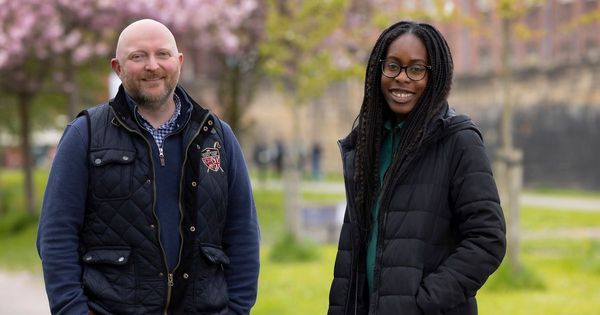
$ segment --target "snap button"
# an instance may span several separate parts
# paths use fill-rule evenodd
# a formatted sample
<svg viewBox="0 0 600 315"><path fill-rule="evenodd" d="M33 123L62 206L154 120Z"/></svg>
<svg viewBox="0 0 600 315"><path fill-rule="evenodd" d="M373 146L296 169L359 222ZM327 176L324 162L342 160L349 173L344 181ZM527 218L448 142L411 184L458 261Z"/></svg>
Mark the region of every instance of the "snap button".
<svg viewBox="0 0 600 315"><path fill-rule="evenodd" d="M211 126L212 126L213 122L212 120L208 120L208 125Z"/></svg>
<svg viewBox="0 0 600 315"><path fill-rule="evenodd" d="M190 229L191 232L195 232L195 230L196 230L194 226L191 226Z"/></svg>
<svg viewBox="0 0 600 315"><path fill-rule="evenodd" d="M204 132L208 131L208 127L206 126L205 125L202 129L204 130L202 131L206 131Z"/></svg>
<svg viewBox="0 0 600 315"><path fill-rule="evenodd" d="M123 155L122 160L127 161L129 160L129 157L128 156L124 156Z"/></svg>
<svg viewBox="0 0 600 315"><path fill-rule="evenodd" d="M201 146L197 144L196 146L199 151L201 148Z"/></svg>
<svg viewBox="0 0 600 315"><path fill-rule="evenodd" d="M194 181L190 184L194 187L198 186L197 185L197 182Z"/></svg>
<svg viewBox="0 0 600 315"><path fill-rule="evenodd" d="M155 225L154 224L150 224L149 228L150 226L150 229L155 229Z"/></svg>
<svg viewBox="0 0 600 315"><path fill-rule="evenodd" d="M148 178L146 181L146 184L150 184L151 182L150 178L149 180Z"/></svg>
<svg viewBox="0 0 600 315"><path fill-rule="evenodd" d="M163 277L164 274L162 272L158 274L159 277Z"/></svg>
<svg viewBox="0 0 600 315"><path fill-rule="evenodd" d="M123 257L119 257L118 260L118 262L122 262L126 259Z"/></svg>
<svg viewBox="0 0 600 315"><path fill-rule="evenodd" d="M94 161L95 164L98 165L102 163L102 160L100 158L96 158Z"/></svg>
<svg viewBox="0 0 600 315"><path fill-rule="evenodd" d="M186 273L184 273L183 276L184 279L188 279L189 277L190 276Z"/></svg>
<svg viewBox="0 0 600 315"><path fill-rule="evenodd" d="M88 256L86 257L85 258L86 261L91 261L92 260L92 256Z"/></svg>

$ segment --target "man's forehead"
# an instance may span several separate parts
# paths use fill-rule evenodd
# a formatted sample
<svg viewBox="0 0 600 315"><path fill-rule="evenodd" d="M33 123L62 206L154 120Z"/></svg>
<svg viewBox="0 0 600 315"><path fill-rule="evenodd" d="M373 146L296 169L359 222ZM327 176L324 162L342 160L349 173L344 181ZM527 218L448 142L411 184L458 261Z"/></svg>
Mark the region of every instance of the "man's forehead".
<svg viewBox="0 0 600 315"><path fill-rule="evenodd" d="M132 51L150 49L168 49L177 52L177 46L173 35L164 25L156 21L150 20L140 20L142 21L135 22L124 29L120 35L117 45L117 56L127 54Z"/></svg>
<svg viewBox="0 0 600 315"><path fill-rule="evenodd" d="M168 50L175 51L177 50L175 44L167 39L154 36L155 37L134 37L127 41L123 42L123 48L128 51L143 50Z"/></svg>

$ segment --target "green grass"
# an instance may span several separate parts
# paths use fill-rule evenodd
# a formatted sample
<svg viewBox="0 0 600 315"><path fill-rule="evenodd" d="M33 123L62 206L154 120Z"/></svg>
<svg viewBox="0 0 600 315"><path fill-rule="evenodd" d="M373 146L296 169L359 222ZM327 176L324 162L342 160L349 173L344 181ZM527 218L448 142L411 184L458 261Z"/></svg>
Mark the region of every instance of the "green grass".
<svg viewBox="0 0 600 315"><path fill-rule="evenodd" d="M43 194L47 180L48 171L44 169L39 169L34 172L34 182L38 207L36 209L38 213L32 216L25 213L24 209L25 201L23 194L23 177L20 170L14 170L0 169L0 268L12 270L25 270L37 272L41 271L41 263L35 246L35 242L37 233L37 217Z"/></svg>
<svg viewBox="0 0 600 315"><path fill-rule="evenodd" d="M557 240L552 241L532 241L526 242L523 251L523 262L544 281L545 289L529 290L516 290L512 289L498 290L492 290L489 286L485 286L478 294L480 313L492 315L499 314L524 315L528 314L561 315L583 314L587 315L600 314L600 246L597 241L583 240ZM500 274L496 273L489 280L491 284Z"/></svg>
<svg viewBox="0 0 600 315"><path fill-rule="evenodd" d="M600 315L600 240L563 240L555 238L535 240L523 239L521 243L521 256L526 270L525 281L541 281L539 286L508 286L506 283L519 281L504 263L500 270L491 276L487 284L478 292L479 314L492 315L508 314L521 315L529 314L562 315L582 314L587 315ZM258 315L284 314L288 315L325 314L327 310L329 289L332 279L336 245L314 245L315 259L303 262L276 262L269 258L274 245L285 233L282 192L257 189L255 193L263 244L261 251L261 270L257 303L251 314ZM13 213L19 210L17 201L17 207L11 203L10 214L0 214L0 269L40 271L40 265L35 246L36 222L27 222L17 229L10 229L23 219ZM600 227L600 213L553 210L536 207L524 207L521 212L522 231L526 232L552 229ZM19 176L0 170L0 193L8 194L12 202L19 199ZM311 192L301 195L305 203L336 203L344 200L343 194L324 194ZM594 197L594 193L579 193L568 191L562 195ZM42 184L38 189L44 189Z"/></svg>
<svg viewBox="0 0 600 315"><path fill-rule="evenodd" d="M25 200L23 194L24 187L23 182L23 177L21 171L12 169L9 170L0 168L0 219L5 215L14 212L22 212L25 206ZM39 212L39 206L40 206L47 180L48 171L44 169L39 169L34 172L34 186L36 193L37 209Z"/></svg>
<svg viewBox="0 0 600 315"><path fill-rule="evenodd" d="M284 203L283 196L280 191L266 190L254 190L254 195L261 232L261 240L267 243L271 243L276 240L278 236L284 235L285 231L284 219L284 211L283 213ZM277 222L281 222L278 225Z"/></svg>
<svg viewBox="0 0 600 315"><path fill-rule="evenodd" d="M521 229L534 231L539 230L562 228L579 228L600 227L600 212L567 211L563 211L551 209L546 209L542 207L524 207L521 212Z"/></svg>
<svg viewBox="0 0 600 315"><path fill-rule="evenodd" d="M259 287L257 303L252 312L253 315L292 315L323 314L327 313L329 289L333 276L333 266L335 257L336 247L332 245L314 247L319 258L310 262L290 263L279 263L269 260L270 247L264 247L261 254L261 272L259 278Z"/></svg>
<svg viewBox="0 0 600 315"><path fill-rule="evenodd" d="M0 235L0 269L15 270L24 270L37 273L41 271L41 264L40 259L37 253L36 246L37 225L35 222L31 224L15 233Z"/></svg>

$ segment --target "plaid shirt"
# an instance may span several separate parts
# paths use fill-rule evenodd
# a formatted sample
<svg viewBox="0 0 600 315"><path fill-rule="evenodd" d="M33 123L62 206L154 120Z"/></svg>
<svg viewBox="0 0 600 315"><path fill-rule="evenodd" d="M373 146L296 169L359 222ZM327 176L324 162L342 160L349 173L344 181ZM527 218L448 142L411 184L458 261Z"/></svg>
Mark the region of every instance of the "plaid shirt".
<svg viewBox="0 0 600 315"><path fill-rule="evenodd" d="M166 122L157 128L155 128L139 113L138 106L135 107L135 112L140 122L145 129L150 132L154 139L158 147L158 148L162 148L162 145L165 138L174 131L178 127L176 123L181 111L181 102L178 96L174 93L174 99L176 107L175 111L170 119Z"/></svg>

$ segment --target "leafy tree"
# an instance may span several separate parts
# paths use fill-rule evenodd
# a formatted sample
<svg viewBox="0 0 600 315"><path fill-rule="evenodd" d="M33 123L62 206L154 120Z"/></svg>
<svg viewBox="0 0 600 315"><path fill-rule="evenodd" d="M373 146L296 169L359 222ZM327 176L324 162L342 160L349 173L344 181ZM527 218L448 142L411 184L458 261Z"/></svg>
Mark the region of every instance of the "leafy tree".
<svg viewBox="0 0 600 315"><path fill-rule="evenodd" d="M336 47L340 38L336 31L343 26L345 13L348 7L348 2L344 0L331 0L327 1L311 0L302 1L296 0L267 0L266 34L265 40L260 46L260 50L264 69L275 86L291 97L287 99L293 118L292 125L294 137L288 157L291 165L285 176L286 223L291 234L297 238L300 229L299 206L299 160L301 141L299 107L320 96L331 83L345 77L351 66L340 62L342 58L336 59L331 47Z"/></svg>

